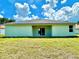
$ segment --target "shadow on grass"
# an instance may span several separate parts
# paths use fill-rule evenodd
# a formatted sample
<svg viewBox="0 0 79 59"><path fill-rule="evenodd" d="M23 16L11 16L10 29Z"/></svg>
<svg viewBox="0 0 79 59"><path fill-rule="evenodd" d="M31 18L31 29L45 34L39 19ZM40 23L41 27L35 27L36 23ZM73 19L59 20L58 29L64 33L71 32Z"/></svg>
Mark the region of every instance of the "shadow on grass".
<svg viewBox="0 0 79 59"><path fill-rule="evenodd" d="M0 37L1 38L79 38L79 36L45 36L47 37L42 36L38 37L34 36L35 37L31 36L2 36L4 37Z"/></svg>

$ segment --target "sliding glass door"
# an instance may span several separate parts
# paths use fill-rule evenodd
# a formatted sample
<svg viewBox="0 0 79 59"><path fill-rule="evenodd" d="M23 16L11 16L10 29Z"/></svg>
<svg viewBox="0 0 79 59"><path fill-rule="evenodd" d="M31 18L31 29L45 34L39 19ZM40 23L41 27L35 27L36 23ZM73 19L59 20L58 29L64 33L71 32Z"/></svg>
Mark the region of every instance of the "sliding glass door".
<svg viewBox="0 0 79 59"><path fill-rule="evenodd" d="M45 36L45 28L40 28L38 32L39 35L41 36Z"/></svg>

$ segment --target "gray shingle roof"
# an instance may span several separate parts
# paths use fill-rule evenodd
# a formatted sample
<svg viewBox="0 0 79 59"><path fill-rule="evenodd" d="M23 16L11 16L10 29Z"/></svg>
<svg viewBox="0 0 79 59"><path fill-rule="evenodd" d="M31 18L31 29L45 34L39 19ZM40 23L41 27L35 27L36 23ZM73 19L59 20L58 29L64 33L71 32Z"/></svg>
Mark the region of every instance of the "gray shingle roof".
<svg viewBox="0 0 79 59"><path fill-rule="evenodd" d="M65 23L70 24L74 24L76 23L66 21L58 20L28 20L24 21L17 22L9 23L6 24L64 24Z"/></svg>

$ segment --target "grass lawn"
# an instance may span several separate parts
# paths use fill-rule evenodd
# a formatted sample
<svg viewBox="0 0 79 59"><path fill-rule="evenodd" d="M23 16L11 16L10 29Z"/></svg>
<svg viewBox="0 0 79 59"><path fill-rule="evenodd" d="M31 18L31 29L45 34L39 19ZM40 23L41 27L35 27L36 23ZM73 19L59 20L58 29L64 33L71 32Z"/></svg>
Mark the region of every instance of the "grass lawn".
<svg viewBox="0 0 79 59"><path fill-rule="evenodd" d="M0 59L79 59L79 38L0 38Z"/></svg>

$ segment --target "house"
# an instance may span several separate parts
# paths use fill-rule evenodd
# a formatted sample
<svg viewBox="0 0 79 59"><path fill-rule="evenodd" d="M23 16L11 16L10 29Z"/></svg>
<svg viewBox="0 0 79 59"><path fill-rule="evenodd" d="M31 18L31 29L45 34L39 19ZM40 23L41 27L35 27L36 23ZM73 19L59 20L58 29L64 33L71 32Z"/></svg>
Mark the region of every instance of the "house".
<svg viewBox="0 0 79 59"><path fill-rule="evenodd" d="M74 36L75 34L75 25L76 23L65 21L63 21L59 20L61 21L55 20L27 20L25 21L17 22L9 23L5 24L5 35L8 36L16 36L14 37L19 36L32 37L47 37L60 36Z"/></svg>
<svg viewBox="0 0 79 59"><path fill-rule="evenodd" d="M5 34L5 26L4 25L0 25L0 34Z"/></svg>

